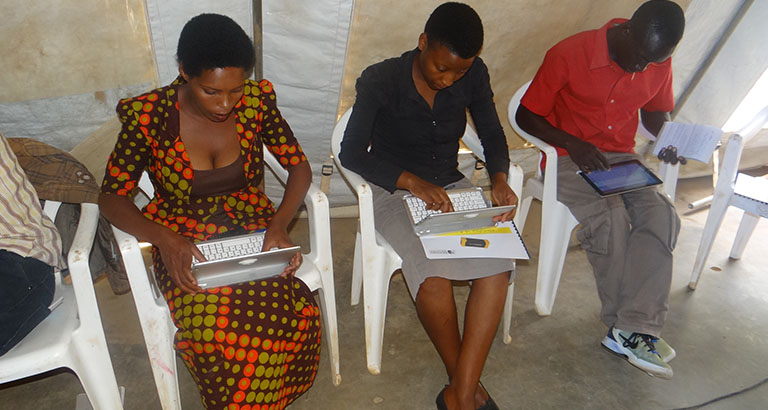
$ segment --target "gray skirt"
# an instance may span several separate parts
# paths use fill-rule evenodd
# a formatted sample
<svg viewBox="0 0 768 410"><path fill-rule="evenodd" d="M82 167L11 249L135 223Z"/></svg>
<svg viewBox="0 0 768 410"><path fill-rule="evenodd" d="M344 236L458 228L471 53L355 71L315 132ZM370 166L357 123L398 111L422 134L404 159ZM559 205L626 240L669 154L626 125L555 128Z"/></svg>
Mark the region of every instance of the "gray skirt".
<svg viewBox="0 0 768 410"><path fill-rule="evenodd" d="M421 241L415 234L403 203L402 197L410 192L403 190L397 190L392 194L375 184L370 184L372 189L374 213L376 230L385 238L402 259L402 271L412 297L415 300L419 287L424 280L430 277L439 277L452 280L465 281L487 277L508 271L514 272L515 259L487 258L427 259ZM465 178L455 183L444 188L467 188L472 187L471 182Z"/></svg>

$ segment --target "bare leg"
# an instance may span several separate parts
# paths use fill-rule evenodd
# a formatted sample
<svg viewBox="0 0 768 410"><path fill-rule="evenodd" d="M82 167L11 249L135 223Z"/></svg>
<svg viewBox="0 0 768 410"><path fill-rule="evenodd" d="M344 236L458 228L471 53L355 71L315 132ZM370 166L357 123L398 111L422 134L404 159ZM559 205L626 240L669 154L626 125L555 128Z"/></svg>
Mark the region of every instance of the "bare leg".
<svg viewBox="0 0 768 410"><path fill-rule="evenodd" d="M453 380L454 371L457 365L461 341L458 326L457 315L452 283L448 278L430 277L425 280L419 288L416 300L417 313L420 320L443 362L450 380Z"/></svg>
<svg viewBox="0 0 768 410"><path fill-rule="evenodd" d="M416 302L419 318L443 361L451 384L445 394L446 403L449 409L474 410L485 403L487 396L479 387L479 379L502 313L509 276L509 271L493 276L473 281L466 309L463 341L459 334L455 303L451 281L441 278L428 278L420 287Z"/></svg>

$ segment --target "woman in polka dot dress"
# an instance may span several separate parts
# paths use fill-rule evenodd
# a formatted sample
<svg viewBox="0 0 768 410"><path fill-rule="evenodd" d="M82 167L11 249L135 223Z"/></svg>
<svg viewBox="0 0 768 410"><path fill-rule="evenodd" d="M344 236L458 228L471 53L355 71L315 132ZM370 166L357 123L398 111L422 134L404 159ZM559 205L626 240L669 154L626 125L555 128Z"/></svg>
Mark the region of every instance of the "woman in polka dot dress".
<svg viewBox="0 0 768 410"><path fill-rule="evenodd" d="M116 110L123 127L107 165L100 201L101 212L117 227L153 244L153 263L159 286L164 294L178 330L175 345L197 383L206 409L269 410L283 409L311 386L317 372L320 344L320 314L309 288L294 275L302 260L299 252L281 275L264 280L204 290L198 286L190 270L192 258L204 259L193 242L266 228L264 248L293 246L286 229L301 203L311 181L311 169L288 124L281 117L270 81L255 82L247 79L256 61L252 41L231 18L205 13L190 20L181 32L177 52L180 75L171 85L119 102ZM290 172L283 199L277 210L258 186L264 173L262 142ZM150 203L140 212L129 198L143 172L150 174L156 193Z"/></svg>

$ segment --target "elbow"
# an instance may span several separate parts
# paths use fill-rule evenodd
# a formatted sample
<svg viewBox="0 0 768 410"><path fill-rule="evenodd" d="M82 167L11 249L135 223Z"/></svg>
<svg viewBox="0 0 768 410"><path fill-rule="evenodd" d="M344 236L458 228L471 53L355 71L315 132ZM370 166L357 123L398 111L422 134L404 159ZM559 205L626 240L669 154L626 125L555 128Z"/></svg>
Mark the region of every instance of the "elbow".
<svg viewBox="0 0 768 410"><path fill-rule="evenodd" d="M347 167L347 157L346 153L343 149L343 148L339 151L338 156L338 158L339 162L342 166Z"/></svg>
<svg viewBox="0 0 768 410"><path fill-rule="evenodd" d="M349 150L345 150L343 144L338 155L339 163L345 168L352 170L356 169L354 161L352 156L350 155Z"/></svg>
<svg viewBox="0 0 768 410"><path fill-rule="evenodd" d="M103 209L107 208L106 203L108 201L107 196L108 195L103 192L100 192L98 198L97 203L100 209Z"/></svg>
<svg viewBox="0 0 768 410"><path fill-rule="evenodd" d="M540 135L547 133L549 123L545 118L531 111L521 104L518 108L515 116L515 120L520 129L529 134L540 138Z"/></svg>
<svg viewBox="0 0 768 410"><path fill-rule="evenodd" d="M112 206L110 206L110 202L111 198L110 195L100 191L97 202L100 212L108 221L112 222L111 216L111 212Z"/></svg>
<svg viewBox="0 0 768 410"><path fill-rule="evenodd" d="M98 198L98 204L100 213L111 223L114 224L119 218L121 207L126 205L123 201L129 201L128 204L135 207L132 202L123 197L114 194L101 192Z"/></svg>
<svg viewBox="0 0 768 410"><path fill-rule="evenodd" d="M529 133L532 133L531 124L531 117L530 119L531 112L527 108L520 104L517 109L515 116L515 120L520 128Z"/></svg>

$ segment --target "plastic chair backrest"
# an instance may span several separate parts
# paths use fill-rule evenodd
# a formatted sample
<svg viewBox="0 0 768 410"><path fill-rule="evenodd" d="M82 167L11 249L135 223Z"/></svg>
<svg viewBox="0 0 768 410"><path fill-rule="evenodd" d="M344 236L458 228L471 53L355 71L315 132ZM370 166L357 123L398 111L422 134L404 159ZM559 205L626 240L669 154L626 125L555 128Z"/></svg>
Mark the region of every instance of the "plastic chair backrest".
<svg viewBox="0 0 768 410"><path fill-rule="evenodd" d="M744 147L763 127L768 121L768 105L757 114L743 127L729 138L718 175L718 181L715 190L715 195L722 192L733 192L734 186L738 173L739 166Z"/></svg>
<svg viewBox="0 0 768 410"><path fill-rule="evenodd" d="M543 174L540 166L536 166L535 173L538 179L541 179L542 186L541 201L556 201L557 185L557 152L553 146L534 136L523 130L518 124L516 120L516 113L521 100L531 83L529 80L519 88L513 95L508 106L508 119L515 132L540 151L540 159L545 158L546 162Z"/></svg>
<svg viewBox="0 0 768 410"><path fill-rule="evenodd" d="M516 133L529 143L535 146L540 152L540 157L547 156L547 164L552 162L549 157L554 156L556 159L556 151L553 146L534 136L523 130L518 124L516 120L516 113L521 101L532 81L528 81L519 88L513 95L508 106L508 118L511 125ZM542 175L541 167L536 167L536 175ZM550 172L550 167L546 167L545 173ZM556 169L556 161L553 168Z"/></svg>

